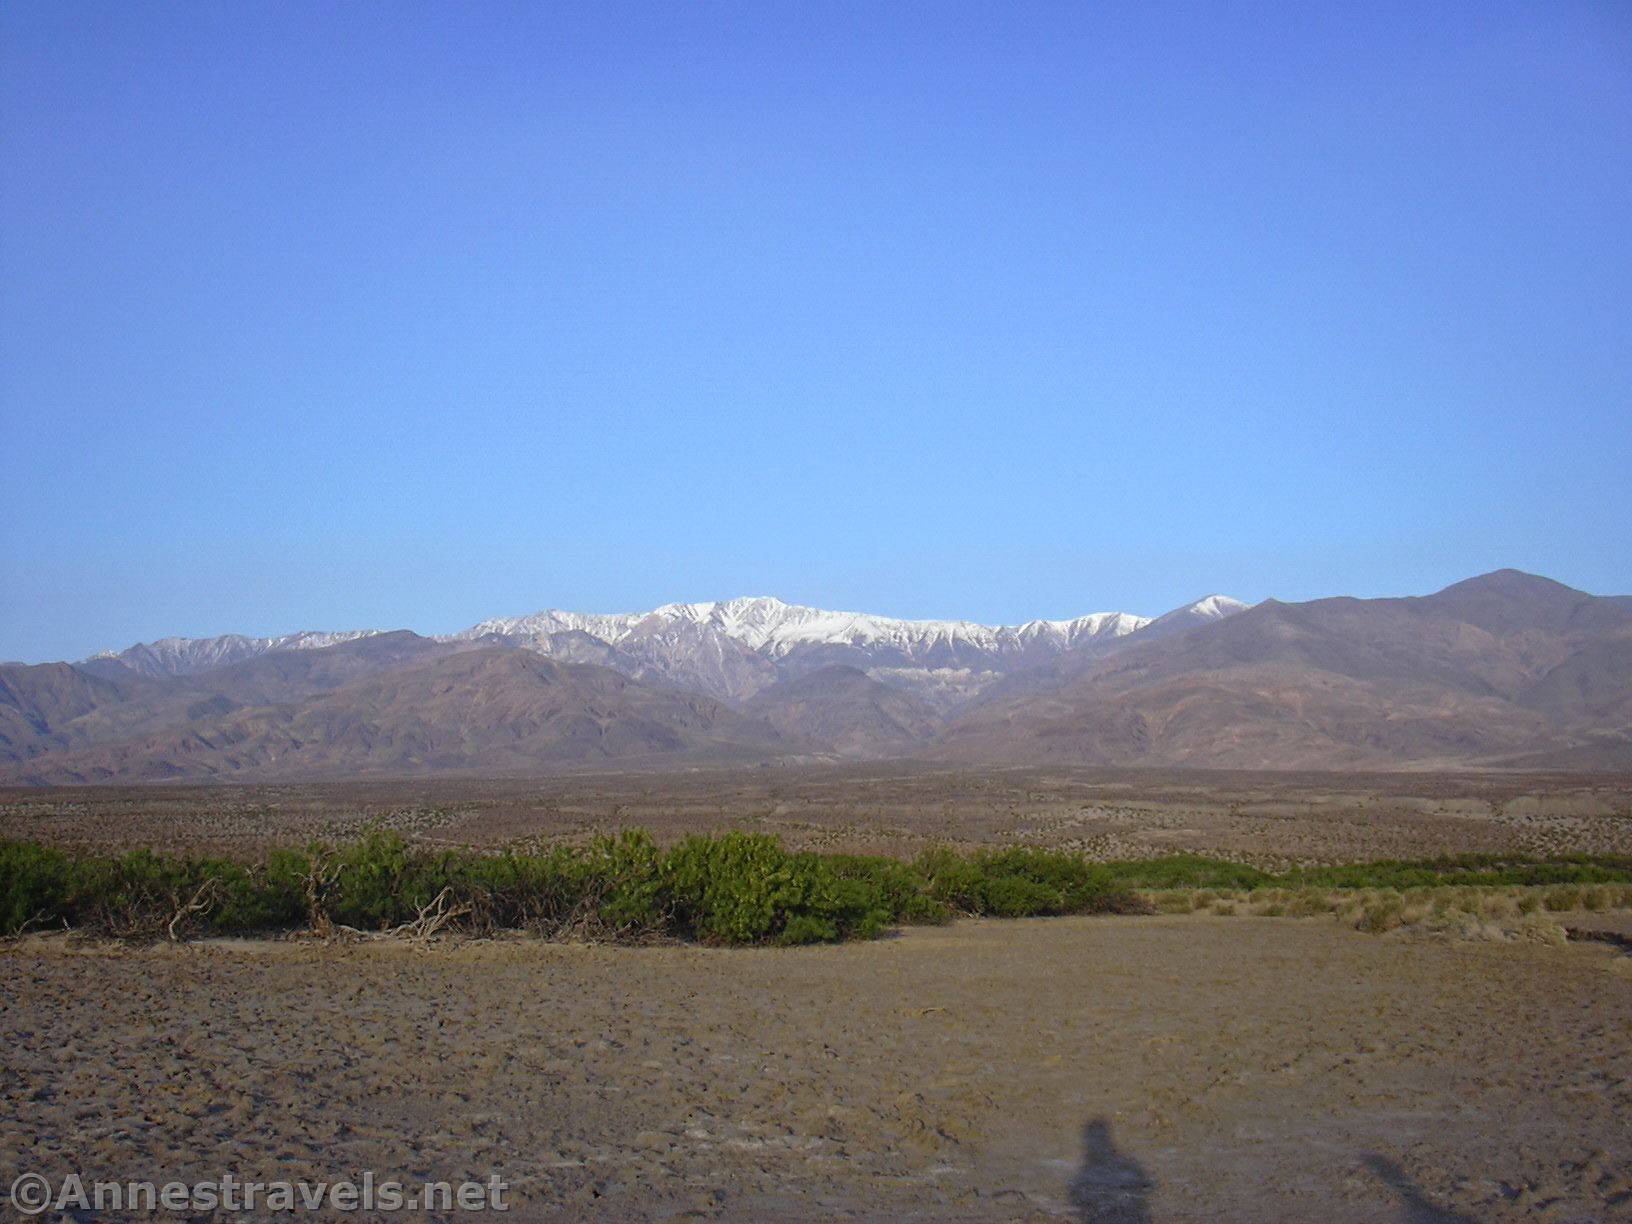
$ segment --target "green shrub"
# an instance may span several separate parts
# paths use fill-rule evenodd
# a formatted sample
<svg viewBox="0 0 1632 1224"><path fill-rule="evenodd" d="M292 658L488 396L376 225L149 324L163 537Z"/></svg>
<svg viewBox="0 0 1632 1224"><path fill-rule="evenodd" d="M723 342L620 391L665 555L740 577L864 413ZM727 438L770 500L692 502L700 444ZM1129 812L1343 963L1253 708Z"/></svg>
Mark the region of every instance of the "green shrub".
<svg viewBox="0 0 1632 1224"><path fill-rule="evenodd" d="M60 925L71 918L69 907L71 864L67 855L57 849L30 843L0 841L0 935L12 936L33 928Z"/></svg>
<svg viewBox="0 0 1632 1224"><path fill-rule="evenodd" d="M333 887L327 901L329 916L334 922L366 930L383 930L406 921L436 894L425 895L433 869L429 862L412 859L406 840L398 833L374 830L357 841L329 852L314 847L312 859L333 875Z"/></svg>
<svg viewBox="0 0 1632 1224"><path fill-rule="evenodd" d="M296 881L275 870L271 862L261 869L223 862L213 865L213 876L219 887L210 908L200 919L209 929L222 934L250 934L262 930L291 929L299 926L305 916L304 896Z"/></svg>
<svg viewBox="0 0 1632 1224"><path fill-rule="evenodd" d="M616 935L639 936L662 932L672 916L666 893L665 856L647 832L636 830L594 840L581 857L562 860L563 881L578 913L589 916Z"/></svg>
<svg viewBox="0 0 1632 1224"><path fill-rule="evenodd" d="M680 933L703 941L738 944L770 941L791 944L874 937L898 914L900 896L893 897L886 885L902 885L888 870L851 859L841 867L810 853L788 853L774 837L734 832L712 837L690 836L669 851L662 861L663 891Z"/></svg>
<svg viewBox="0 0 1632 1224"><path fill-rule="evenodd" d="M882 856L832 855L821 859L837 878L865 885L874 899L874 907L887 911L894 920L910 924L940 924L949 920L950 914L946 907L925 893L925 878L915 865Z"/></svg>
<svg viewBox="0 0 1632 1224"><path fill-rule="evenodd" d="M980 904L979 893L982 876L981 869L975 860L945 848L938 848L924 852L913 864L923 882L925 894L950 912L976 913Z"/></svg>
<svg viewBox="0 0 1632 1224"><path fill-rule="evenodd" d="M1060 913L1063 902L1060 893L1046 885L1020 875L1000 875L985 879L981 885L979 913L1011 918Z"/></svg>
<svg viewBox="0 0 1632 1224"><path fill-rule="evenodd" d="M1120 912L1149 912L1153 907L1136 896L1108 867L1070 853L1026 848L1013 848L996 851L981 851L966 857L944 849L928 852L916 862L928 896L953 912L1004 917Z"/></svg>
<svg viewBox="0 0 1632 1224"><path fill-rule="evenodd" d="M783 933L789 917L795 914L820 923L820 915L811 912L816 885L811 865L787 853L773 837L732 832L718 838L688 837L667 853L662 866L663 887L674 906L675 917L683 930L701 940L729 943L759 942ZM800 929L812 929L807 922Z"/></svg>
<svg viewBox="0 0 1632 1224"><path fill-rule="evenodd" d="M951 921L953 916L952 912L944 903L925 893L918 893L907 898L896 916L897 921L907 925L943 925Z"/></svg>

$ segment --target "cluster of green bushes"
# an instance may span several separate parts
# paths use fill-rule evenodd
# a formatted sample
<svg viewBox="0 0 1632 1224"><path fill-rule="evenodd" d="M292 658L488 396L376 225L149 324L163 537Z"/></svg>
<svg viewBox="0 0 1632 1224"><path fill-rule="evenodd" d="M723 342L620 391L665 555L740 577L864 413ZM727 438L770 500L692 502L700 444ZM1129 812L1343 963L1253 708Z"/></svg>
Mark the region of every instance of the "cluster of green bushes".
<svg viewBox="0 0 1632 1224"><path fill-rule="evenodd" d="M1280 885L1340 888L1428 888L1448 886L1494 887L1610 884L1632 882L1632 855L1571 855L1542 859L1526 856L1506 856L1486 854L1444 858L1422 861L1383 861L1291 871L1275 881Z"/></svg>
<svg viewBox="0 0 1632 1224"><path fill-rule="evenodd" d="M75 854L31 842L0 842L0 935L67 927L126 937L264 933L297 929L485 933L511 929L612 939L667 937L723 944L800 944L874 937L892 925L938 923L960 914L1006 917L1152 911L1145 891L1215 896L1212 890L1345 889L1589 885L1632 882L1632 858L1609 856L1538 859L1476 857L1413 863L1387 862L1271 873L1249 866L1191 855L1112 863L1093 862L1076 853L1025 848L928 852L914 860L788 851L773 837L736 832L691 837L665 848L638 831L538 852L433 851L413 846L398 834L377 831L349 844L274 851L258 864L138 851L118 856Z"/></svg>
<svg viewBox="0 0 1632 1224"><path fill-rule="evenodd" d="M890 925L944 922L955 914L1012 916L1120 912L1148 907L1098 866L1070 854L1022 849L964 855L938 851L912 864L886 858L789 852L773 837L736 832L690 837L665 849L641 831L536 853L431 851L413 847L396 833L376 832L348 845L277 851L255 866L220 859L168 857L142 851L117 856L77 855L34 843L0 842L0 934L67 927L126 937L238 934L300 929L530 931L551 935L578 932L601 938L671 937L723 944L799 944L875 937Z"/></svg>
<svg viewBox="0 0 1632 1224"><path fill-rule="evenodd" d="M1380 860L1334 866L1295 868L1282 872L1272 872L1242 864L1192 855L1174 855L1158 859L1101 864L1111 878L1128 887L1152 890L1197 889L1227 891L1252 891L1264 889L1404 889L1450 887L1504 887L1632 883L1632 855L1571 855L1542 858L1532 856L1482 854L1419 860Z"/></svg>

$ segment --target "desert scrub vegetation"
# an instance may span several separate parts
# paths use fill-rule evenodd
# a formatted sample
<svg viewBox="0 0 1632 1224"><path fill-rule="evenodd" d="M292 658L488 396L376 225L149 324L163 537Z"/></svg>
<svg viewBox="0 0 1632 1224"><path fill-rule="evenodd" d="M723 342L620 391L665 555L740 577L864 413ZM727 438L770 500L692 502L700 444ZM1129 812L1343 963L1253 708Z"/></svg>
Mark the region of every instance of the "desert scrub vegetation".
<svg viewBox="0 0 1632 1224"><path fill-rule="evenodd" d="M1385 861L1292 870L1279 879L1283 883L1296 886L1339 888L1391 888L1399 890L1445 886L1472 887L1622 884L1632 882L1632 855L1570 855L1545 858L1485 854L1416 861Z"/></svg>
<svg viewBox="0 0 1632 1224"><path fill-rule="evenodd" d="M1565 930L1551 915L1570 912L1632 909L1632 884L1568 885L1439 885L1428 887L1266 888L1220 892L1209 890L1168 890L1147 895L1158 913L1181 913L1204 911L1223 916L1290 917L1332 915L1345 924L1370 934L1384 934L1405 928L1489 939L1520 938L1560 943Z"/></svg>
<svg viewBox="0 0 1632 1224"><path fill-rule="evenodd" d="M418 847L393 829L375 828L354 841L274 850L257 862L136 852L120 855L77 854L34 842L0 842L0 936L63 928L137 939L311 931L390 932L423 937L446 931L483 935L509 930L606 940L679 939L715 944L803 944L875 937L891 926L945 922L956 916L1014 917L1194 911L1272 917L1334 913L1364 930L1382 931L1430 920L1509 921L1566 910L1632 907L1632 858L1586 857L1547 860L1485 857L1269 872L1246 865L1190 855L1101 863L1074 853L1019 847L961 852L938 848L911 859L788 851L775 837L739 832L691 836L665 847L640 830L598 838L586 844L487 853Z"/></svg>
<svg viewBox="0 0 1632 1224"><path fill-rule="evenodd" d="M787 851L774 837L737 832L687 838L665 848L639 830L536 852L480 853L417 848L394 831L376 830L353 842L274 851L257 863L151 854L79 855L31 842L0 842L0 935L65 928L129 938L237 935L299 930L389 932L426 936L447 930L482 935L508 930L609 939L677 938L715 944L801 944L876 937L891 925L944 922L957 914L1016 916L1146 911L1146 903L1104 871L1072 855L1023 850L961 856L940 851L917 862Z"/></svg>

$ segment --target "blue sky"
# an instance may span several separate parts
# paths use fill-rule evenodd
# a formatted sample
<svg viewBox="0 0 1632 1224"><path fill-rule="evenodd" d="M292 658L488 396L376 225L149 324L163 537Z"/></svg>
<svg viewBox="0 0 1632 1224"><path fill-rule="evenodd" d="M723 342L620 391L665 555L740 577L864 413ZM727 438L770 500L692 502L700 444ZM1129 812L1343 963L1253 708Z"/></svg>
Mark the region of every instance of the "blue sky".
<svg viewBox="0 0 1632 1224"><path fill-rule="evenodd" d="M1620 3L1198 4L93 4L10 0L0 23L0 658L68 658L158 635L379 626L438 631L546 606L608 611L749 593L898 615L1011 621L1115 608L1151 614L1216 589L1248 599L1421 592L1507 564L1600 592L1632 592L1632 8Z"/></svg>

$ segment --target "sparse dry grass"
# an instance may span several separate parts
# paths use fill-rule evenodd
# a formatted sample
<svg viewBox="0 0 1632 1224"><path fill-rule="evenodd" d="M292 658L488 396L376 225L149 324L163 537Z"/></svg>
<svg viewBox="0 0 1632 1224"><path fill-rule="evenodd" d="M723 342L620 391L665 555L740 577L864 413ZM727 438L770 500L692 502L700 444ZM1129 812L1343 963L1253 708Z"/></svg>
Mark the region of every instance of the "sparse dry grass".
<svg viewBox="0 0 1632 1224"><path fill-rule="evenodd" d="M1372 934L1406 931L1457 938L1501 941L1517 939L1561 946L1568 936L1557 914L1632 912L1632 884L1488 887L1483 886L1377 889L1264 888L1251 890L1163 890L1145 894L1155 911L1166 914L1205 912L1220 916L1292 917L1330 916L1344 925Z"/></svg>

